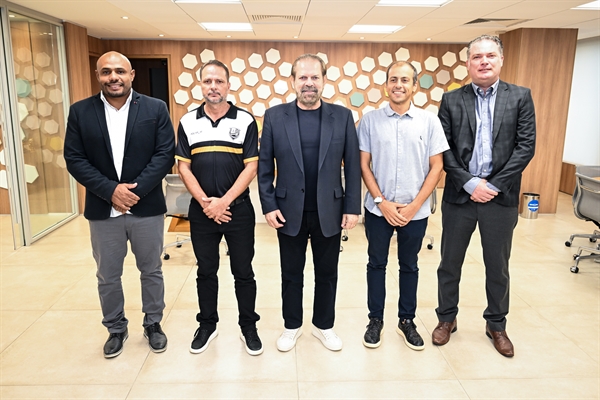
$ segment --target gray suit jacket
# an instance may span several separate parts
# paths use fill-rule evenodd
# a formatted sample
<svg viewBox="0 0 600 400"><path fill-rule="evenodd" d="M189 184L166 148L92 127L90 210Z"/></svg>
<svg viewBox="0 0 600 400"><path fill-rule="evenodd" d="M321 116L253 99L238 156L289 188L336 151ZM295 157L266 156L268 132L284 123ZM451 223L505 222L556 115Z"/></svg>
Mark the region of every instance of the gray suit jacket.
<svg viewBox="0 0 600 400"><path fill-rule="evenodd" d="M263 214L279 209L287 221L279 231L284 234L294 236L298 234L301 225L304 207L305 181L303 161L296 105L296 101L272 107L266 111L260 145L258 176L259 191ZM324 235L328 238L340 232L343 213L359 215L361 211L361 176L358 140L353 119L350 111L343 107L322 102L317 195L317 205L321 228ZM341 171L342 163L344 164L345 190L342 184ZM275 173L278 180L274 186ZM275 170L275 158L278 164Z"/></svg>
<svg viewBox="0 0 600 400"><path fill-rule="evenodd" d="M505 206L518 206L519 196L522 173L534 155L536 128L534 104L529 89L499 81L493 119L492 172L486 179L501 191L492 201ZM455 204L462 204L468 201L470 196L463 188L464 184L472 178L468 167L472 156L476 133L476 95L470 83L460 88L443 95L438 115L444 129L450 148L444 154L444 169L447 173L443 200Z"/></svg>

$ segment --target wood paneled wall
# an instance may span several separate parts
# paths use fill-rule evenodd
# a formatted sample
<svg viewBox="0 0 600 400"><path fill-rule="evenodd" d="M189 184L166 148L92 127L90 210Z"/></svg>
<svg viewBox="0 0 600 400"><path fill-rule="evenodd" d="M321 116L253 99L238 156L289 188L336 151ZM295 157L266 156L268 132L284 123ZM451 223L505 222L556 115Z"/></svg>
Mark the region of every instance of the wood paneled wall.
<svg viewBox="0 0 600 400"><path fill-rule="evenodd" d="M535 105L537 130L536 156L524 172L521 191L540 193L540 213L556 213L569 103L577 39L577 29L518 29L501 35L504 45L504 64L501 77L505 81L530 88Z"/></svg>
<svg viewBox="0 0 600 400"><path fill-rule="evenodd" d="M568 163L563 162L562 164L559 188L560 191L567 194L572 195L574 194L576 183L576 179L575 175L576 171L576 165Z"/></svg>

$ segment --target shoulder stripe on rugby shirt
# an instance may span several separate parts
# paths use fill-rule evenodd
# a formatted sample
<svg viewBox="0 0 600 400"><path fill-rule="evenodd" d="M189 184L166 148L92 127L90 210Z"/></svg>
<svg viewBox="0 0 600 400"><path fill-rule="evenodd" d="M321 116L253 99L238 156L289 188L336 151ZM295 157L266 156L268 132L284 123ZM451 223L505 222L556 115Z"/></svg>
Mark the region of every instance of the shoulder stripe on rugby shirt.
<svg viewBox="0 0 600 400"><path fill-rule="evenodd" d="M221 152L237 154L243 154L243 149L241 148L235 148L223 146L207 146L203 147L199 147L192 149L191 154L193 155L201 153L216 152Z"/></svg>

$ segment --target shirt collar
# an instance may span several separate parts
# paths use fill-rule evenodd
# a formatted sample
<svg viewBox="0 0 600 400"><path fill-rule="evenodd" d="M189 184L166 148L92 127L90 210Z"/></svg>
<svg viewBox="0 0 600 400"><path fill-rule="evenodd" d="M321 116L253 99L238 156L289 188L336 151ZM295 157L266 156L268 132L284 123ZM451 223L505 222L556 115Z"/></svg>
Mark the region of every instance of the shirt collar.
<svg viewBox="0 0 600 400"><path fill-rule="evenodd" d="M491 94L495 94L497 91L497 90L499 83L499 78L495 83L491 85L492 90ZM473 83L471 83L471 84L476 95L477 95L479 89L481 89L479 86Z"/></svg>
<svg viewBox="0 0 600 400"><path fill-rule="evenodd" d="M230 106L230 107L226 114L222 117L219 119L227 118L232 119L236 119L237 117L237 108L232 102L228 101L227 102ZM197 110L196 117L196 119L199 119L203 117L210 119L210 118L205 112L205 103L206 105L205 101ZM218 121L213 121L216 122Z"/></svg>
<svg viewBox="0 0 600 400"><path fill-rule="evenodd" d="M415 111L414 105L411 100L411 102L409 108L403 115L400 115L392 109L389 103L385 106L384 111L388 117L393 117L391 116L397 115L401 117L405 115L410 117L412 118L414 114L414 109Z"/></svg>
<svg viewBox="0 0 600 400"><path fill-rule="evenodd" d="M117 109L108 102L104 95L102 91L100 91L100 97L104 104L109 107L116 111L120 111L121 110L130 104L132 98L133 92L133 90L130 90L129 96L124 104L121 108L122 109Z"/></svg>

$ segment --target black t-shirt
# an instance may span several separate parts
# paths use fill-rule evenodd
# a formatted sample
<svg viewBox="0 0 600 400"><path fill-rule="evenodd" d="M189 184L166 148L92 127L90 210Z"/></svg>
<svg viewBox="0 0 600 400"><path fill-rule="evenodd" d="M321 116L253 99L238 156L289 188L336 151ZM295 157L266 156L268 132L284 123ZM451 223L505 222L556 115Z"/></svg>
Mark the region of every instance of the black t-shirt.
<svg viewBox="0 0 600 400"><path fill-rule="evenodd" d="M299 128L305 176L305 194L304 211L317 211L317 192L318 166L320 142L321 114L321 108L314 110L303 110L297 106L298 114Z"/></svg>

